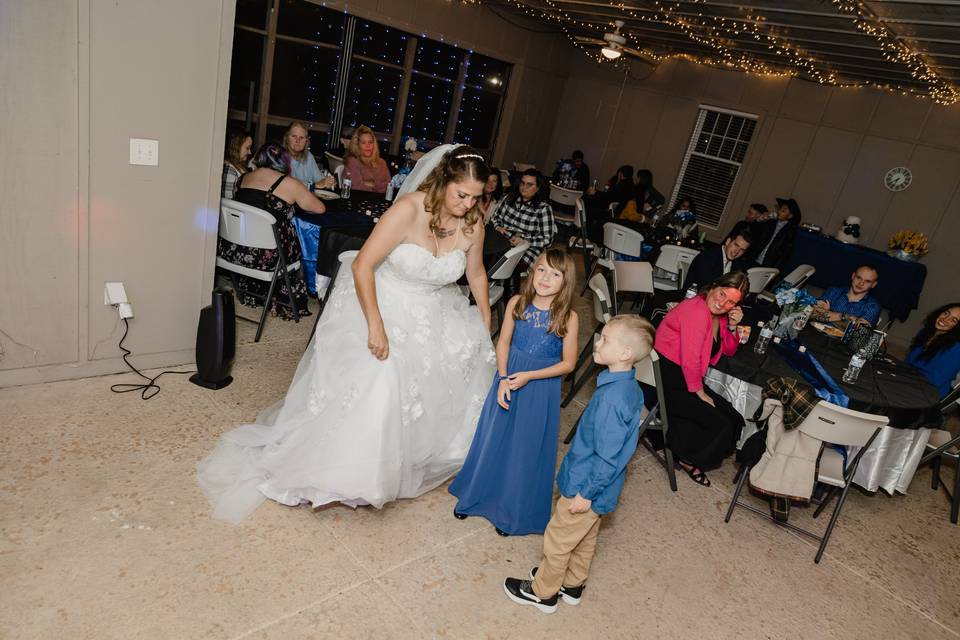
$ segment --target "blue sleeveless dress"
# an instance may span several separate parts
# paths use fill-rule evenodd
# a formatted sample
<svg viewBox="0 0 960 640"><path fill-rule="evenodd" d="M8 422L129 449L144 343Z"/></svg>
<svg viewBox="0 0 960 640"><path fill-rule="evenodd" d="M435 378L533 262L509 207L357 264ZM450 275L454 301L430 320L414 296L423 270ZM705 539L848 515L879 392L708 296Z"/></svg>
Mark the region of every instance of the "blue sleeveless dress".
<svg viewBox="0 0 960 640"><path fill-rule="evenodd" d="M499 379L495 377L481 412L477 429L463 467L448 490L459 499L455 510L468 515L484 517L501 530L512 535L543 533L551 515L559 426L561 377L533 380L512 394L509 411L499 406L496 397ZM508 373L544 369L562 360L562 339L548 330L550 313L530 305L515 324L508 361Z"/></svg>

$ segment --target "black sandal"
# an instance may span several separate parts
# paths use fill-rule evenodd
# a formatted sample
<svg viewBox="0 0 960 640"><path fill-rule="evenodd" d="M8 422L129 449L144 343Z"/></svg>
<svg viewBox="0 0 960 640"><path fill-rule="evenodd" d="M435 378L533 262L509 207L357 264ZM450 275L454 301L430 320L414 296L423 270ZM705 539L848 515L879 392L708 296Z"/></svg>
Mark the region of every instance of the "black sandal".
<svg viewBox="0 0 960 640"><path fill-rule="evenodd" d="M675 465L676 468L683 471L696 483L702 486L709 487L711 486L711 482L705 473L697 467L692 465L688 468L678 461Z"/></svg>

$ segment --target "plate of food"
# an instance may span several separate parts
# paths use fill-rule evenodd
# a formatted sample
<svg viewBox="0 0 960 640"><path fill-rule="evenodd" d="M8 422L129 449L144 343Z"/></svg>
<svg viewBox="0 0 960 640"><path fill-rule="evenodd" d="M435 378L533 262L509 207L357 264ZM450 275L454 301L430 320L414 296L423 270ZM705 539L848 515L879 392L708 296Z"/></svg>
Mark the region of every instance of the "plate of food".
<svg viewBox="0 0 960 640"><path fill-rule="evenodd" d="M314 191L314 195L323 200L334 200L340 198L339 194L328 190L320 189Z"/></svg>
<svg viewBox="0 0 960 640"><path fill-rule="evenodd" d="M831 337L842 338L844 334L844 331L832 325L814 321L810 323L817 330Z"/></svg>

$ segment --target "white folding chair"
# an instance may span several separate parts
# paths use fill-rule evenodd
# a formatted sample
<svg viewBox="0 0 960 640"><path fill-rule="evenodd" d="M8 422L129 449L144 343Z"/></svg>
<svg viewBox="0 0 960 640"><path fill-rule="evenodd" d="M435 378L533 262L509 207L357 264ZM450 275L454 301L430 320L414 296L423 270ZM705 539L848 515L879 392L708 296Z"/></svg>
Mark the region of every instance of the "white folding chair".
<svg viewBox="0 0 960 640"><path fill-rule="evenodd" d="M344 162L343 158L335 155L328 151L326 151L325 154L329 168L330 172L337 174L339 179L338 170L343 166Z"/></svg>
<svg viewBox="0 0 960 640"><path fill-rule="evenodd" d="M829 490L813 514L816 519L839 490L840 495L825 531L822 536L787 522L777 522L778 526L783 526L820 542L814 563L819 563L843 506L863 454L890 420L887 416L875 415L851 410L820 400L797 428L806 435L826 443L860 448L851 461L844 467L844 456L834 448L822 445L818 462L816 480L828 486ZM744 483L749 476L750 466L744 467L724 520L729 522L735 507L739 506L765 517L773 519L768 513L739 499Z"/></svg>
<svg viewBox="0 0 960 640"><path fill-rule="evenodd" d="M635 365L636 377L637 381L656 390L657 403L648 412L641 422L638 436L640 441L658 460L665 467L672 492L678 490L675 471L675 466L672 452L667 445L668 419L659 360L659 356L655 350L651 350L649 357L642 360ZM654 449L646 438L642 437L647 430L661 431L664 443L664 448L662 454Z"/></svg>
<svg viewBox="0 0 960 640"><path fill-rule="evenodd" d="M586 211L584 202L582 198L578 198L575 202L574 209L574 218L573 222L574 226L577 230L577 234L571 238L571 247L578 246L583 250L584 272L588 276L591 272L591 267L593 258L592 253L593 246L587 237L586 232Z"/></svg>
<svg viewBox="0 0 960 640"><path fill-rule="evenodd" d="M683 288L686 284L685 280L690 268L692 262L692 258L688 256L682 256L677 260L678 280L679 288Z"/></svg>
<svg viewBox="0 0 960 640"><path fill-rule="evenodd" d="M528 163L514 162L513 164L514 170L518 172L522 172L531 169L536 169L536 166Z"/></svg>
<svg viewBox="0 0 960 640"><path fill-rule="evenodd" d="M779 270L771 267L755 267L747 269L746 273L749 283L749 294L755 295L764 291L769 283L779 274Z"/></svg>
<svg viewBox="0 0 960 640"><path fill-rule="evenodd" d="M640 257L642 253L642 247L644 239L643 235L635 230L617 223L609 222L604 224L603 228L604 234L604 247L612 252L632 257Z"/></svg>
<svg viewBox="0 0 960 640"><path fill-rule="evenodd" d="M575 207L577 200L581 197L583 192L569 189L563 188L551 183L549 193L549 199L552 203L567 207ZM554 207L554 218L556 223L568 226L575 226L575 213L571 214L559 211Z"/></svg>
<svg viewBox="0 0 960 640"><path fill-rule="evenodd" d="M342 186L344 166L345 165L341 164L333 168L333 172L336 177L337 182L337 186L343 187Z"/></svg>
<svg viewBox="0 0 960 640"><path fill-rule="evenodd" d="M799 288L803 286L806 282L816 271L814 266L806 264L801 264L791 271L788 275L784 277L780 284L786 283L793 287ZM775 299L774 293L765 291L758 294L758 300L763 300L767 302L773 302Z"/></svg>
<svg viewBox="0 0 960 640"><path fill-rule="evenodd" d="M593 293L594 301L594 316L598 323L594 330L594 334L601 332L603 327L615 314L612 297L606 280L602 274L596 274L589 280L589 287ZM592 363L578 380L576 373L592 354L593 342L589 339L580 354L573 370L566 378L572 382L570 390L562 402L560 407L566 407L579 390L592 374L598 373L601 367Z"/></svg>
<svg viewBox="0 0 960 640"><path fill-rule="evenodd" d="M505 295L507 282L511 279L524 254L530 246L528 242L523 242L518 245L509 249L488 271L489 291L489 300L491 309L496 308L498 312L498 321L493 335L496 336L499 332L499 328L503 321L506 307Z"/></svg>
<svg viewBox="0 0 960 640"><path fill-rule="evenodd" d="M624 310L622 294L627 293L637 294L637 300L633 305L642 298L648 298L654 294L655 290L653 278L653 266L648 262L613 260L613 296L617 303L615 307L620 311Z"/></svg>
<svg viewBox="0 0 960 640"><path fill-rule="evenodd" d="M502 186L505 190L511 186L509 171L505 169L500 169L499 171L501 179Z"/></svg>
<svg viewBox="0 0 960 640"><path fill-rule="evenodd" d="M678 262L682 260L691 261L699 254L699 250L668 244L662 246L659 256L655 264L654 280L656 289L671 291L679 290L682 284L679 278L679 271Z"/></svg>
<svg viewBox="0 0 960 640"><path fill-rule="evenodd" d="M224 197L221 201L220 221L218 235L227 242L253 248L276 251L278 258L276 266L272 271L263 271L230 262L219 256L216 259L216 267L232 274L241 275L264 282L270 282L255 337L255 343L260 340L279 277L283 279L289 295L289 302L295 322L299 322L300 316L289 273L299 271L301 267L300 260L288 265L283 250L277 250L282 245L276 227L276 220L272 214L257 208ZM240 319L252 321L239 315Z"/></svg>

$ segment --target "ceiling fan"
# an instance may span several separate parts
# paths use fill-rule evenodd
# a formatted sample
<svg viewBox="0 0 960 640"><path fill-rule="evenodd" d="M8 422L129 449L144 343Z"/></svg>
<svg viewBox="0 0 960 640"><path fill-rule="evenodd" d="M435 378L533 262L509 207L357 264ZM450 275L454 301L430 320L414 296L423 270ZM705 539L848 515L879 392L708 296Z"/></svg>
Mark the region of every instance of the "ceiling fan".
<svg viewBox="0 0 960 640"><path fill-rule="evenodd" d="M575 36L576 40L581 43L588 44L603 45L601 49L601 54L606 58L610 60L616 60L625 52L633 56L656 65L656 61L646 54L638 50L626 46L627 39L621 33L621 29L626 23L622 20L614 20L615 31L604 33L602 39L595 38L584 36Z"/></svg>

